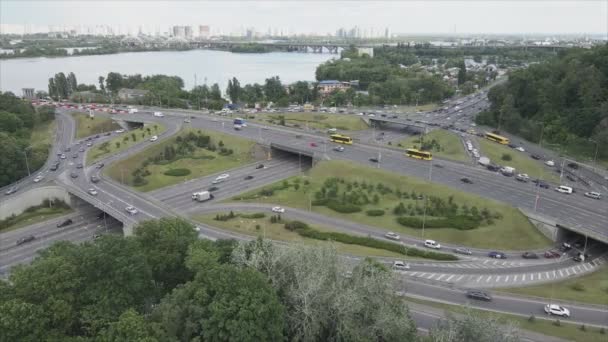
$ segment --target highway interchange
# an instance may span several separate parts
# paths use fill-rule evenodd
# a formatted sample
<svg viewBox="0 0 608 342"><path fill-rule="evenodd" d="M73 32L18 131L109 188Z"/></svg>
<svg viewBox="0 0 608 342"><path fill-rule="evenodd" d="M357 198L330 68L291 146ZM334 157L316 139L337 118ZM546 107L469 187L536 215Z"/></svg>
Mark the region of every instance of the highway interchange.
<svg viewBox="0 0 608 342"><path fill-rule="evenodd" d="M51 182L66 186L70 191L115 216L102 224L96 216L101 211L90 208L81 208L66 217L75 217L75 223L67 229L59 230L54 226L64 217L0 235L2 259L0 270L4 275L12 265L31 260L37 251L58 240L82 241L102 232L117 232L121 221L127 224L134 224L146 219L223 211L233 208L240 211L253 211L268 210L271 205L244 204L225 206L212 203L201 205L190 200L192 189L206 189L216 174L143 194L105 177L95 165L88 165L82 170L76 170L74 164L85 161L86 151L73 160L67 159L56 172L48 172L43 182L37 184L30 182L34 175L20 182L20 192ZM313 154L321 159L344 159L422 178L430 178L436 182L528 209L534 209L536 190L531 185L512 181L506 182L504 177L475 166L442 160L431 163L407 159L399 152L385 146L362 143L347 147L347 152L335 152L326 141L326 135L250 123L245 130L233 131L231 119L197 113L165 112L166 116L160 119L144 113L126 115L120 119L136 122L162 122L168 129L158 140L169 138L187 124L195 128L216 130L245 137L266 145L276 142L298 148L305 154ZM459 304L470 302L462 295L462 287L489 287L526 282L525 275L529 278L528 282L545 282L589 272L604 262L604 258L596 258L589 263L579 264L566 257L547 262L522 260L497 261L485 258L487 250L473 250L473 255L458 263L412 262L412 270L402 273L407 294ZM541 190L541 200L536 212L572 226L607 234L605 224L608 220L608 208L605 201L597 201L580 196L574 201L551 190ZM262 161L265 169L256 169L257 163L230 170L231 177L239 181L223 183L215 194L218 200L226 199L238 194L297 174L310 167L309 161L302 163L302 158L277 154L271 161ZM384 233L377 228L319 215L308 211L288 208L288 216L312 223L329 226L352 233L382 238ZM490 303L469 303L473 306L527 316L533 313L539 315L547 301L509 296L494 296L495 300ZM65 146L78 146L75 142L75 125L71 116L60 110L57 116L58 127L56 141L49 162ZM605 307L567 304L574 312L572 321L595 325L607 325L608 311ZM202 237L213 238L249 238L197 223ZM150 145L143 141L122 152L101 160L106 165L138 152ZM33 234L41 238L25 246L14 247L14 241L25 234ZM420 246L422 240L412 237L403 237L404 246ZM124 207L134 205L140 212L132 216L125 213ZM464 176L474 179L474 184L465 185L458 180ZM103 180L96 184L89 183L91 175L97 175ZM92 187L99 189L96 196L88 195L85 190ZM378 157L381 163L369 163L371 157ZM72 170L79 173L78 179L69 177ZM247 182L241 180L249 174L255 177ZM113 136L94 139L97 144ZM192 117L189 124L184 123L185 117ZM511 257L520 252L506 252ZM310 142L316 142L318 147L311 147Z"/></svg>

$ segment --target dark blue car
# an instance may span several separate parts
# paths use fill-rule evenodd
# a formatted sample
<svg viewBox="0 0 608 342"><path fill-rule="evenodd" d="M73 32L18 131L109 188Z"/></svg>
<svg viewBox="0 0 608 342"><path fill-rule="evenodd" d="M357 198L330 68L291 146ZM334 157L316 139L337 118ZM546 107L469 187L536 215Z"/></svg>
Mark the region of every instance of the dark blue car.
<svg viewBox="0 0 608 342"><path fill-rule="evenodd" d="M493 251L488 254L488 256L491 258L501 259L505 259L507 258L505 254L501 252Z"/></svg>

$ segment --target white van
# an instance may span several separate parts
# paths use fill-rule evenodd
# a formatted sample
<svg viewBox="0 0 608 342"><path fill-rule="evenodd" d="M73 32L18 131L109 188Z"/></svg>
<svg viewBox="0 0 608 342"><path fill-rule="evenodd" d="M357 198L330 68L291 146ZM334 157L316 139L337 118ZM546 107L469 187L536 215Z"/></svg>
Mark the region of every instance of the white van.
<svg viewBox="0 0 608 342"><path fill-rule="evenodd" d="M216 178L212 183L213 184L217 184L224 181L225 180L229 178L229 174L222 174L217 177Z"/></svg>
<svg viewBox="0 0 608 342"><path fill-rule="evenodd" d="M164 114L161 112L154 112L154 116L157 117L164 117Z"/></svg>
<svg viewBox="0 0 608 342"><path fill-rule="evenodd" d="M561 193L570 194L574 193L573 192L573 188L566 186L560 185L559 187L555 188L555 190Z"/></svg>
<svg viewBox="0 0 608 342"><path fill-rule="evenodd" d="M337 129L335 128L331 128L326 132L331 133L332 133L332 134L337 132Z"/></svg>
<svg viewBox="0 0 608 342"><path fill-rule="evenodd" d="M426 247L434 249L440 249L441 247L441 245L435 241L433 240L425 240L424 245Z"/></svg>

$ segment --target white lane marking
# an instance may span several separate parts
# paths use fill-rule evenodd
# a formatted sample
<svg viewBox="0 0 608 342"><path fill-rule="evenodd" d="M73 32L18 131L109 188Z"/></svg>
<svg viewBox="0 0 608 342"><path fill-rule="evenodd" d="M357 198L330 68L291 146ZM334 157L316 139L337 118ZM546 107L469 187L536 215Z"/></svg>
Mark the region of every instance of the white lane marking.
<svg viewBox="0 0 608 342"><path fill-rule="evenodd" d="M505 281L505 282L509 282L509 280L510 276L508 275L507 274Z"/></svg>
<svg viewBox="0 0 608 342"><path fill-rule="evenodd" d="M571 276L570 275L569 269L565 269L565 270L567 274L567 276Z"/></svg>
<svg viewBox="0 0 608 342"><path fill-rule="evenodd" d="M414 272L409 275L413 276L417 276L415 275L418 274L418 272Z"/></svg>
<svg viewBox="0 0 608 342"><path fill-rule="evenodd" d="M549 273L550 272L545 272L545 276L548 280L550 278Z"/></svg>
<svg viewBox="0 0 608 342"><path fill-rule="evenodd" d="M488 276L486 280L486 283L488 283L492 277L493 276Z"/></svg>
<svg viewBox="0 0 608 342"><path fill-rule="evenodd" d="M556 272L557 271L553 270L553 278L554 278L558 277L556 276Z"/></svg>
<svg viewBox="0 0 608 342"><path fill-rule="evenodd" d="M427 277L427 279L431 279L437 275L438 274L432 273Z"/></svg>
<svg viewBox="0 0 608 342"><path fill-rule="evenodd" d="M484 259L483 264L487 264L490 260L485 260Z"/></svg>
<svg viewBox="0 0 608 342"><path fill-rule="evenodd" d="M523 274L523 278L522 281L525 282L526 280L526 274Z"/></svg>
<svg viewBox="0 0 608 342"><path fill-rule="evenodd" d="M518 280L519 275L515 275L514 283L515 282L519 281Z"/></svg>
<svg viewBox="0 0 608 342"><path fill-rule="evenodd" d="M495 282L500 282L500 280L502 276L497 276L497 280L496 278Z"/></svg>
<svg viewBox="0 0 608 342"><path fill-rule="evenodd" d="M572 269L573 274L577 274L578 273L575 268L575 267L570 268Z"/></svg>
<svg viewBox="0 0 608 342"><path fill-rule="evenodd" d="M559 271L560 277L564 277L564 276L561 269Z"/></svg>
<svg viewBox="0 0 608 342"><path fill-rule="evenodd" d="M422 277L426 275L428 273L423 273L419 274L419 277Z"/></svg>
<svg viewBox="0 0 608 342"><path fill-rule="evenodd" d="M483 277L484 276L479 276L479 277L476 281L478 284L480 282Z"/></svg>
<svg viewBox="0 0 608 342"><path fill-rule="evenodd" d="M593 268L591 267L589 267L588 264L584 264L583 267L586 268L584 269L588 271L590 268Z"/></svg>
<svg viewBox="0 0 608 342"><path fill-rule="evenodd" d="M580 266L577 266L577 270L580 272L584 272L583 271L582 267L583 269L582 265L578 265Z"/></svg>
<svg viewBox="0 0 608 342"><path fill-rule="evenodd" d="M446 274L442 274L435 280L441 280L445 275L446 277Z"/></svg>
<svg viewBox="0 0 608 342"><path fill-rule="evenodd" d="M456 279L454 280L456 281L460 281L464 276L465 275L461 275Z"/></svg>
<svg viewBox="0 0 608 342"><path fill-rule="evenodd" d="M451 275L445 280L448 282L456 275Z"/></svg>

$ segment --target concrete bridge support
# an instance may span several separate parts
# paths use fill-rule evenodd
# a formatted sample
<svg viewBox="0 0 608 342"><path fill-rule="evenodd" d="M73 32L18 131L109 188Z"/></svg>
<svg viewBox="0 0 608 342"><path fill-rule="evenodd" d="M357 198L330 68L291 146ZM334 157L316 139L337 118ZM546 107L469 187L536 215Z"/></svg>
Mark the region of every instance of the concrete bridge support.
<svg viewBox="0 0 608 342"><path fill-rule="evenodd" d="M55 200L61 200L70 205L71 203L71 197L68 191L62 187L53 185L48 186L33 188L15 194L10 197L3 200L0 204L0 221L12 215L18 215L22 213L27 209L31 207L41 205L46 200L54 201Z"/></svg>

